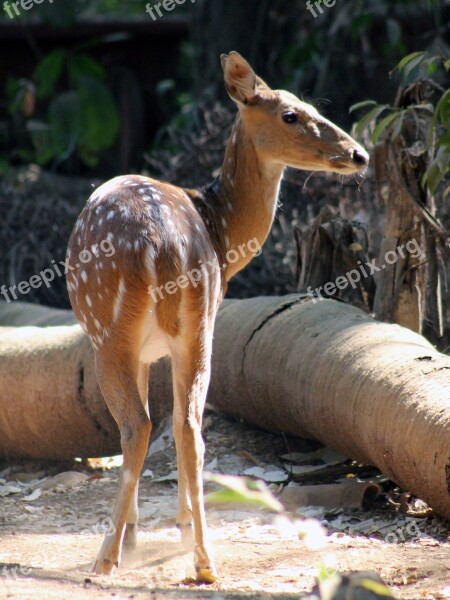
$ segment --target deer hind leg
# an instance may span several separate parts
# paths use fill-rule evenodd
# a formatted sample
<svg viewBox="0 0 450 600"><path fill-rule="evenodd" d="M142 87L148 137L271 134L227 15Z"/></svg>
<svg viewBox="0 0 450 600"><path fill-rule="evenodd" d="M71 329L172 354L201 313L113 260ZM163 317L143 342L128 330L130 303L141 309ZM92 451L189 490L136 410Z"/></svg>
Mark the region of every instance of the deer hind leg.
<svg viewBox="0 0 450 600"><path fill-rule="evenodd" d="M206 521L203 500L203 489L202 472L204 460L204 444L201 432L202 415L210 376L210 368L213 320L207 326L195 325L187 326L183 339L173 344L171 349L174 393L174 431L179 469L179 496L177 518L184 540L189 537L192 522L193 522L195 567L197 572L197 580L210 583L216 580L218 575L213 562L213 557L206 540Z"/></svg>
<svg viewBox="0 0 450 600"><path fill-rule="evenodd" d="M176 524L181 534L181 540L185 550L194 551L194 541L192 515L192 506L183 454L183 439L182 435L183 419L179 412L179 402L175 402L173 422L173 429L176 447L177 457L178 485L178 499L176 519Z"/></svg>
<svg viewBox="0 0 450 600"><path fill-rule="evenodd" d="M137 542L138 508L138 501L139 479L138 479L128 513L125 532L123 542L124 547L131 549L136 547ZM137 381L136 381L142 403L147 414L149 417L148 396L148 385L150 364L140 362L138 368Z"/></svg>
<svg viewBox="0 0 450 600"><path fill-rule="evenodd" d="M144 460L146 455L151 429L151 421L143 405L137 384L138 376L137 361L133 361L122 356L115 363L108 362L97 356L97 373L99 384L108 407L120 430L123 459L123 464L119 479L119 487L113 511L112 521L114 526L111 533L106 535L94 565L94 572L101 574L110 574L115 566L119 566L122 542L128 520L137 516L137 485Z"/></svg>

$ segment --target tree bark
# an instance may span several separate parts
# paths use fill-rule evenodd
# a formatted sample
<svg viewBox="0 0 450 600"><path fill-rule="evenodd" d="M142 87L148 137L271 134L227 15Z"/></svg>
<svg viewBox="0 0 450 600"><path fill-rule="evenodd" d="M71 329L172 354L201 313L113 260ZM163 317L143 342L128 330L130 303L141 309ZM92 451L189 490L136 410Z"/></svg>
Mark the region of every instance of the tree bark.
<svg viewBox="0 0 450 600"><path fill-rule="evenodd" d="M381 320L397 323L419 333L425 333L429 339L438 343L444 335L443 263L443 257L447 254L448 234L436 217L435 198L423 189L420 182L426 170L428 155L425 151L428 144L427 139L432 122L432 117L402 113L399 132L393 140L388 137L388 130L383 134L384 138L375 148L375 165L379 198L386 203L386 225L378 262L384 267L377 277L374 307L375 316ZM398 109L419 105L426 97L426 82L419 81L405 90L400 87L395 105ZM399 255L398 248L413 240L422 252L421 256ZM386 257L389 252L399 259L387 265Z"/></svg>
<svg viewBox="0 0 450 600"><path fill-rule="evenodd" d="M377 322L357 308L334 301L302 303L297 295L281 298L259 298L241 301L230 301L223 306L216 323L213 368L209 399L217 408L245 421L268 429L318 440L351 458L376 466L389 478L426 501L440 514L450 517L450 358L439 353L420 335L399 326Z"/></svg>
<svg viewBox="0 0 450 600"><path fill-rule="evenodd" d="M442 516L450 517L450 358L439 353L420 335L400 326L377 322L357 308L336 301L306 302L300 295L224 301L216 322L211 383L208 400L219 409L260 427L317 440L338 450L350 458L374 465L400 486L425 500ZM30 329L3 333L0 342L0 454L56 457L87 456L94 444L97 455L109 453L119 439L106 436L89 422L92 411L105 430L115 429L108 420L92 375L93 355L86 338L78 326L62 328ZM169 361L163 360L154 365L151 374L150 401L152 417L170 412L172 399ZM0 325L29 324L28 308L0 305ZM89 382L85 406L80 406L77 396L80 364L85 365L85 380ZM48 344L36 343L36 338L52 342ZM67 320L74 319L69 312L65 312ZM67 381L65 391L59 380ZM49 311L49 317L54 319L55 311Z"/></svg>

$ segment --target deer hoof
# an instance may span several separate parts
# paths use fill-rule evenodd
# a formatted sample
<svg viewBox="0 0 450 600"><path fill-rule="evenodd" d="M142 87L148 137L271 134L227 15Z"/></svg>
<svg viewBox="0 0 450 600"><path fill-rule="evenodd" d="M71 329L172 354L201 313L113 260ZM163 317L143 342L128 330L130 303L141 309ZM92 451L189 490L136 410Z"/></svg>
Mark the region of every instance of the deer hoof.
<svg viewBox="0 0 450 600"><path fill-rule="evenodd" d="M215 567L206 567L198 568L197 566L196 571L197 575L196 576L196 581L200 583L205 583L212 584L217 580L219 576L217 571Z"/></svg>
<svg viewBox="0 0 450 600"><path fill-rule="evenodd" d="M93 572L99 575L110 575L114 568L119 564L108 559L100 558L95 561L92 571Z"/></svg>

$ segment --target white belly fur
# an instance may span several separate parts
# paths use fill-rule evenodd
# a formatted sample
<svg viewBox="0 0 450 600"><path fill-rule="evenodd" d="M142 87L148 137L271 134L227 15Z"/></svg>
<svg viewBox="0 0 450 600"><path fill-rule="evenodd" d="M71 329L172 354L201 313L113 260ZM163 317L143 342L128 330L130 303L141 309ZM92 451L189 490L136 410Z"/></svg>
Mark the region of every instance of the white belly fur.
<svg viewBox="0 0 450 600"><path fill-rule="evenodd" d="M154 305L149 308L143 327L142 332L140 356L139 358L141 362L148 364L155 362L161 357L169 355L170 353L166 335L159 327L157 322L155 306Z"/></svg>

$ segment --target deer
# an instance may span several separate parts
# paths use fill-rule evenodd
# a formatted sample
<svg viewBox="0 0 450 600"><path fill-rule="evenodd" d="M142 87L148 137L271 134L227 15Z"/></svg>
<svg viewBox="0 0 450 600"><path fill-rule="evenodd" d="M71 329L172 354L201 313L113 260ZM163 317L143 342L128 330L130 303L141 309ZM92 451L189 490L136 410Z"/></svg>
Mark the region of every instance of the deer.
<svg viewBox="0 0 450 600"><path fill-rule="evenodd" d="M221 56L225 88L237 107L237 115L226 147L223 165L219 175L202 189L188 189L140 175L118 176L101 185L90 196L75 225L67 250L67 285L71 304L77 319L90 340L95 356L96 372L101 393L119 429L123 459L112 516L113 532L106 535L93 566L96 574L109 574L120 564L122 548L134 548L137 538L139 479L148 448L152 426L148 395L150 364L164 356L171 357L174 404L172 418L178 470L178 494L176 520L184 547L194 553L196 581L211 584L219 577L208 536L204 505L202 472L205 448L201 431L203 414L210 377L212 345L215 318L230 278L247 265L267 238L274 219L283 172L288 167L312 171L327 171L345 175L363 173L368 166L369 156L364 149L340 128L319 114L316 108L287 91L271 89L240 54L234 51ZM77 264L77 258L84 249L97 247L104 239L114 246L114 256ZM248 253L236 251L250 240L257 240ZM240 258L227 262L227 254L233 251ZM157 288L162 294L149 293ZM210 264L219 268L206 268Z"/></svg>

